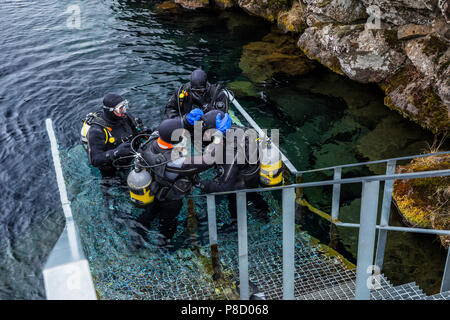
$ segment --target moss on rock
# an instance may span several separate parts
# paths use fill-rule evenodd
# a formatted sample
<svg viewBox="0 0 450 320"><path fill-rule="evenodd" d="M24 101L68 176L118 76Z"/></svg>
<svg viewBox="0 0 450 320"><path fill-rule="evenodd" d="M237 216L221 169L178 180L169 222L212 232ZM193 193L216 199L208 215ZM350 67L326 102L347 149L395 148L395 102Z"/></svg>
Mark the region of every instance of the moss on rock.
<svg viewBox="0 0 450 320"><path fill-rule="evenodd" d="M442 229L446 229L450 228L450 177L437 177L435 178L400 180L395 180L394 185L393 197L406 224L415 227ZM396 172L401 173L450 169L450 155L441 155L414 159L407 165L398 167ZM448 248L450 244L450 236L440 236L441 242L444 247Z"/></svg>

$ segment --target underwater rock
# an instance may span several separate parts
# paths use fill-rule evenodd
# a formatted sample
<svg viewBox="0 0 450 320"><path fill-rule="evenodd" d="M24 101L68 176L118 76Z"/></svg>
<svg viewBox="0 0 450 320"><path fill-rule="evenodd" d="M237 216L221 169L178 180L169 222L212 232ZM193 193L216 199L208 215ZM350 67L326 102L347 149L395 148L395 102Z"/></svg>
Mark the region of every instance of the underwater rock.
<svg viewBox="0 0 450 320"><path fill-rule="evenodd" d="M206 8L210 6L209 0L172 0L177 4L186 9L193 9Z"/></svg>
<svg viewBox="0 0 450 320"><path fill-rule="evenodd" d="M243 72L251 81L258 83L271 78L274 74L281 73L290 76L296 76L305 74L309 72L315 67L315 63L309 60L295 45L295 39L289 36L272 32L263 38L262 41L253 42L243 47L243 53L239 65Z"/></svg>
<svg viewBox="0 0 450 320"><path fill-rule="evenodd" d="M295 1L292 7L289 11L284 11L279 13L277 19L278 27L282 32L286 33L290 32L299 33L303 32L306 27L305 19L304 14L304 6L301 2L301 0L297 0L299 1Z"/></svg>
<svg viewBox="0 0 450 320"><path fill-rule="evenodd" d="M429 228L444 230L450 229L450 177L437 177L430 179L417 179L395 180L394 185L393 198L405 223L410 226L414 227ZM436 170L441 170L450 169L450 155L446 155L434 156L414 159L407 165L397 167L397 173L403 173ZM440 236L442 246L449 249L450 243L450 236Z"/></svg>
<svg viewBox="0 0 450 320"><path fill-rule="evenodd" d="M369 132L360 139L356 148L359 153L370 161L373 161L383 159L387 159L398 156L399 150L405 155L410 155L417 154L417 150L423 150L426 146L423 140L423 136L421 132L411 130L407 123L400 118L391 116L383 119L376 127L374 130ZM369 165L370 170L377 174L385 174L385 166Z"/></svg>
<svg viewBox="0 0 450 320"><path fill-rule="evenodd" d="M235 81L230 83L226 86L235 93L236 97L258 97L258 92L257 88L254 84L249 81Z"/></svg>
<svg viewBox="0 0 450 320"><path fill-rule="evenodd" d="M351 25L338 25L328 24L321 28L315 27L311 27L305 30L298 41L298 45L310 59L315 59L328 67L332 70L338 73L347 75L350 79L365 83L370 82L379 82L383 80L388 76L394 74L401 66L406 59L405 55L402 51L401 45L394 30L374 30L366 29L363 24Z"/></svg>
<svg viewBox="0 0 450 320"><path fill-rule="evenodd" d="M366 12L366 9L360 0L302 0L306 4L305 13L306 17L313 13L317 17L323 17L331 19L336 22L348 24L359 20L366 19L368 16Z"/></svg>

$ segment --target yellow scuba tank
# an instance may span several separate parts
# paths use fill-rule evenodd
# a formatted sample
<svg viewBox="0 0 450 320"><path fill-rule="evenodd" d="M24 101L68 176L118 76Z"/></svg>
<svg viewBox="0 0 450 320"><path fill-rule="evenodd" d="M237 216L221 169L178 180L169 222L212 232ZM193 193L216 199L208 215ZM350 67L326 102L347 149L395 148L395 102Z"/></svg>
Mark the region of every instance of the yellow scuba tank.
<svg viewBox="0 0 450 320"><path fill-rule="evenodd" d="M261 164L260 171L260 183L265 187L271 187L281 185L283 181L282 172L282 162L280 153L278 149L272 147L270 141L264 142L260 149L261 151L260 160Z"/></svg>
<svg viewBox="0 0 450 320"><path fill-rule="evenodd" d="M146 169L136 168L130 172L127 178L127 184L129 189L131 200L137 207L144 207L150 204L154 201L154 195L151 191L150 186L152 182L152 176Z"/></svg>

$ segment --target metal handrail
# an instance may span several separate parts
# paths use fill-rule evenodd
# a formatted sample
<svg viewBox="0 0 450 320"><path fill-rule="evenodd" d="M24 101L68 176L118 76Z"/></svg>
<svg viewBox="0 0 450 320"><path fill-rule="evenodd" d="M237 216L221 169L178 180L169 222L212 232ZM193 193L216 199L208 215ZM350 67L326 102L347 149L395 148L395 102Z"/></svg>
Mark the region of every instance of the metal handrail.
<svg viewBox="0 0 450 320"><path fill-rule="evenodd" d="M330 167L315 169L301 171L297 171L298 174L302 174L306 173L317 172L336 169L337 168L347 168L351 167L367 165L374 164L386 163L390 161L395 161L408 160L410 159L426 157L439 155L450 154L450 151L442 151L444 152L440 152L424 154L416 155L401 157L387 159L371 161L341 165L334 166Z"/></svg>
<svg viewBox="0 0 450 320"><path fill-rule="evenodd" d="M348 178L344 179L328 180L313 182L299 183L273 187L246 189L242 189L218 192L204 194L192 195L190 196L191 198L202 197L210 195L222 195L252 192L264 192L287 189L288 188L303 188L325 186L339 184L348 184L366 182L391 180L400 179L430 178L435 177L450 176L450 169L446 169L444 170L438 170L419 172L388 175L379 175L363 177Z"/></svg>

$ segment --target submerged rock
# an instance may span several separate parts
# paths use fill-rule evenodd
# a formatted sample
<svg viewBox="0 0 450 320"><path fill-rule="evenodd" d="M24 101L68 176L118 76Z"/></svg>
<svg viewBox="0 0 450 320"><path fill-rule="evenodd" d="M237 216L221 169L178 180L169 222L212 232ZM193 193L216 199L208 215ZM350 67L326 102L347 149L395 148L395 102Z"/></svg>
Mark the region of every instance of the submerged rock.
<svg viewBox="0 0 450 320"><path fill-rule="evenodd" d="M315 67L315 63L306 58L304 54L295 46L295 41L292 37L272 32L263 38L262 41L253 42L243 47L243 53L239 65L245 75L252 81L256 83L269 79L277 73L281 73L290 76L296 76L308 73Z"/></svg>
<svg viewBox="0 0 450 320"><path fill-rule="evenodd" d="M252 83L249 81L233 81L227 85L228 88L235 93L236 97L249 97L247 96L253 97L257 97L258 95L258 90L256 86Z"/></svg>
<svg viewBox="0 0 450 320"><path fill-rule="evenodd" d="M337 25L329 24L322 27L311 27L305 30L298 41L298 45L310 59L315 59L328 67L332 70L338 73L347 75L350 79L365 83L370 82L380 82L397 71L406 59L405 55L402 51L401 46L397 39L396 32L391 30L372 30L365 28L363 24L353 25Z"/></svg>
<svg viewBox="0 0 450 320"><path fill-rule="evenodd" d="M426 146L424 142L421 142L424 138L421 132L411 130L409 126L399 117L386 117L376 127L375 129L369 132L360 139L356 149L362 156L370 161L391 158L397 156L400 149L403 155L412 155L417 154L417 150L423 150ZM385 174L385 166L369 165L370 170L377 174Z"/></svg>

